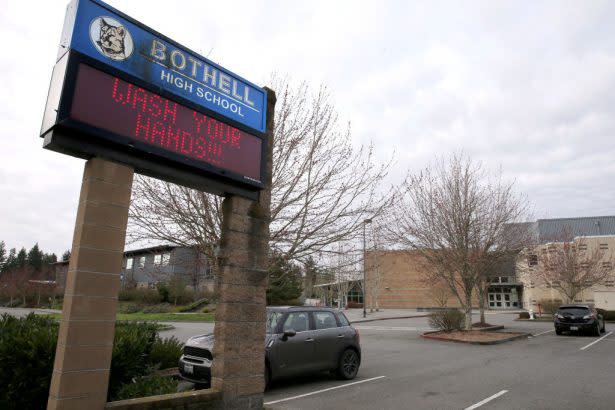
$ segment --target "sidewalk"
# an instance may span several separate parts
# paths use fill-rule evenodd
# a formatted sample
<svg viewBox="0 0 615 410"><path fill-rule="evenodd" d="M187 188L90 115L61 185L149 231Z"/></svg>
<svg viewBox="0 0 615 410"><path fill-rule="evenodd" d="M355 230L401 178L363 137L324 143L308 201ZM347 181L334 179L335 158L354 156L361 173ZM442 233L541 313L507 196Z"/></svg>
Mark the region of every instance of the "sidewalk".
<svg viewBox="0 0 615 410"><path fill-rule="evenodd" d="M414 309L380 309L380 311L376 311L370 312L369 308L367 311L366 318L363 318L363 309L348 309L343 311L349 320L353 323L358 323L375 321L380 320L424 317L428 316L429 312L421 311Z"/></svg>
<svg viewBox="0 0 615 410"><path fill-rule="evenodd" d="M380 320L397 319L423 317L427 317L431 312L424 309L416 310L418 309L381 309L379 311L370 312L369 308L367 311L366 318L363 318L363 309L348 309L343 311L351 322L354 323L368 322ZM498 311L485 311L485 315L513 314L517 314L523 310L500 310ZM473 309L472 314L475 316L479 315L479 310Z"/></svg>

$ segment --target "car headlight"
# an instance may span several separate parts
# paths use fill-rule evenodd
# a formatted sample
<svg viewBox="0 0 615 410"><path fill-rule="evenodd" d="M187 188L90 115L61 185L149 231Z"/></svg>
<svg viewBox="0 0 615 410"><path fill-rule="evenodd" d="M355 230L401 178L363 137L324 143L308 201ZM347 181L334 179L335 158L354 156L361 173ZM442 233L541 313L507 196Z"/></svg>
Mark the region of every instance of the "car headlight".
<svg viewBox="0 0 615 410"><path fill-rule="evenodd" d="M559 319L564 319L564 316L560 314L556 313L555 317Z"/></svg>
<svg viewBox="0 0 615 410"><path fill-rule="evenodd" d="M594 318L594 315L592 314L587 315L583 316L583 320L584 318L585 320Z"/></svg>

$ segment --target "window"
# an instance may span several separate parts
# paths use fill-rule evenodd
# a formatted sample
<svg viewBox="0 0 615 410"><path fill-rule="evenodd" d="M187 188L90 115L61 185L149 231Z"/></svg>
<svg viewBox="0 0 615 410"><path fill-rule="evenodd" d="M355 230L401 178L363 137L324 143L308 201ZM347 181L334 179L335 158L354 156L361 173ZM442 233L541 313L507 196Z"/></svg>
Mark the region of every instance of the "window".
<svg viewBox="0 0 615 410"><path fill-rule="evenodd" d="M505 276L501 276L503 277L500 277L500 282L503 283L508 283L509 281L509 277Z"/></svg>
<svg viewBox="0 0 615 410"><path fill-rule="evenodd" d="M538 264L538 255L534 254L530 254L528 258L528 265L531 266L537 266Z"/></svg>
<svg viewBox="0 0 615 410"><path fill-rule="evenodd" d="M337 327L337 322L332 312L314 312L315 329L324 329L333 328Z"/></svg>
<svg viewBox="0 0 615 410"><path fill-rule="evenodd" d="M609 263L608 261L606 262L602 262L602 267L606 269L612 269L612 265L610 261Z"/></svg>
<svg viewBox="0 0 615 410"><path fill-rule="evenodd" d="M297 332L306 331L309 329L308 314L307 312L291 312L288 316L284 323L283 328L284 333L289 330L293 330Z"/></svg>
<svg viewBox="0 0 615 410"><path fill-rule="evenodd" d="M283 314L280 312L269 311L271 312L268 312L267 317L266 331L268 334L272 334L276 332L277 332L278 324Z"/></svg>
<svg viewBox="0 0 615 410"><path fill-rule="evenodd" d="M162 265L169 265L170 261L170 258L171 254L167 252L162 254Z"/></svg>
<svg viewBox="0 0 615 410"><path fill-rule="evenodd" d="M161 253L163 254L158 254L154 255L154 264L157 265L168 265L170 260L170 253Z"/></svg>
<svg viewBox="0 0 615 410"><path fill-rule="evenodd" d="M581 243L583 244L579 244L578 246L579 250L587 250L587 244Z"/></svg>
<svg viewBox="0 0 615 410"><path fill-rule="evenodd" d="M608 243L603 243L599 244L599 249L602 250L608 250Z"/></svg>
<svg viewBox="0 0 615 410"><path fill-rule="evenodd" d="M350 324L348 320L345 315L341 312L338 312L338 317L341 323L341 326L350 326Z"/></svg>
<svg viewBox="0 0 615 410"><path fill-rule="evenodd" d="M137 263L137 267L140 268L144 268L145 264L145 256L142 256L138 258Z"/></svg>
<svg viewBox="0 0 615 410"><path fill-rule="evenodd" d="M132 269L133 265L133 258L128 258L126 262L126 269Z"/></svg>
<svg viewBox="0 0 615 410"><path fill-rule="evenodd" d="M347 297L348 302L352 302L361 303L363 302L363 296L361 291L354 290L348 292Z"/></svg>

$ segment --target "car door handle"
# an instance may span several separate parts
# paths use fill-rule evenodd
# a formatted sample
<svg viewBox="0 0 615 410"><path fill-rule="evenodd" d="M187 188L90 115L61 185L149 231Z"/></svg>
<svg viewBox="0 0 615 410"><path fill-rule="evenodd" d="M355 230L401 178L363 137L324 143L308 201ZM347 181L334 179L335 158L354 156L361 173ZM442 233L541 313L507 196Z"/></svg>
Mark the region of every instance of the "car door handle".
<svg viewBox="0 0 615 410"><path fill-rule="evenodd" d="M312 342L315 340L312 338L308 338L304 341L308 342Z"/></svg>
<svg viewBox="0 0 615 410"><path fill-rule="evenodd" d="M342 335L338 335L337 338L344 338L344 337L343 333Z"/></svg>

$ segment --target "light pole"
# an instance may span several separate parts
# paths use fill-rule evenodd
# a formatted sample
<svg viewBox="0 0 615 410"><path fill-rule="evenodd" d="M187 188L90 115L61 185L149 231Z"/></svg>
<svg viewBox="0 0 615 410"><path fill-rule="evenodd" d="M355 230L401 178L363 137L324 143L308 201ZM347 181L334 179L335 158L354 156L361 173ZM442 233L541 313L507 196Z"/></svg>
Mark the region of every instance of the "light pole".
<svg viewBox="0 0 615 410"><path fill-rule="evenodd" d="M372 219L367 218L363 222L363 285L362 287L363 293L362 297L363 301L363 318L366 318L366 283L365 279L366 267L366 225L372 223Z"/></svg>

